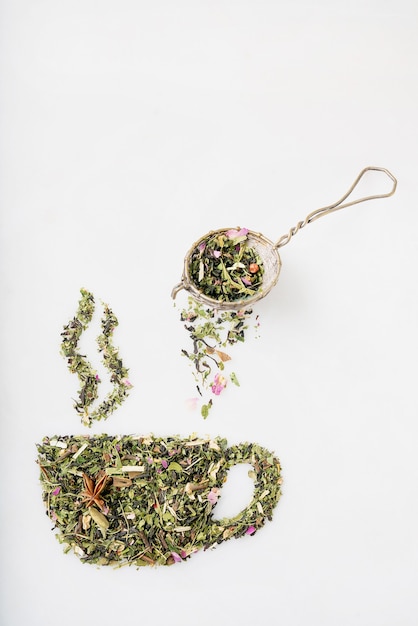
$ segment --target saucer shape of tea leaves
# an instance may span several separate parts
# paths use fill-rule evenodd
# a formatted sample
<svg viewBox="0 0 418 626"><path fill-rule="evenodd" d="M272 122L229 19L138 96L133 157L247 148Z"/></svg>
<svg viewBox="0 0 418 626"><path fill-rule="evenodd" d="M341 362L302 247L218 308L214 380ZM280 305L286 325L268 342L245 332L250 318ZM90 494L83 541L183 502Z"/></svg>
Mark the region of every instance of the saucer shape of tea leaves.
<svg viewBox="0 0 418 626"><path fill-rule="evenodd" d="M46 437L37 447L43 498L47 514L54 524L58 539L65 547L66 552L73 551L82 562L100 565L168 565L188 559L193 553L219 544L226 540L254 534L270 519L281 494L281 470L279 460L269 451L251 442L229 447L223 438L208 439L171 437L110 436L103 434L95 436L66 436ZM213 514L229 469L238 463L251 463L254 486L253 499L247 507L233 518L214 520Z"/></svg>

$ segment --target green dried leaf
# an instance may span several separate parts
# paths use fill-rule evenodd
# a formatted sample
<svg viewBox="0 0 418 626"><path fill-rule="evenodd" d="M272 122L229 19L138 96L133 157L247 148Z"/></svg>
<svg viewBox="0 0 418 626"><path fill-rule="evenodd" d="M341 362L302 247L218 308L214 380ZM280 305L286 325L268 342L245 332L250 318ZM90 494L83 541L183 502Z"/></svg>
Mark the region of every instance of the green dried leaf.
<svg viewBox="0 0 418 626"><path fill-rule="evenodd" d="M230 375L230 379L232 383L239 387L240 385L240 384L234 371Z"/></svg>
<svg viewBox="0 0 418 626"><path fill-rule="evenodd" d="M209 414L210 406L207 404L203 405L202 404L201 410L201 414L204 419L206 419L207 418Z"/></svg>
<svg viewBox="0 0 418 626"><path fill-rule="evenodd" d="M182 466L178 463L174 461L172 461L169 465L167 469L170 471L172 470L179 473L183 472L183 470Z"/></svg>

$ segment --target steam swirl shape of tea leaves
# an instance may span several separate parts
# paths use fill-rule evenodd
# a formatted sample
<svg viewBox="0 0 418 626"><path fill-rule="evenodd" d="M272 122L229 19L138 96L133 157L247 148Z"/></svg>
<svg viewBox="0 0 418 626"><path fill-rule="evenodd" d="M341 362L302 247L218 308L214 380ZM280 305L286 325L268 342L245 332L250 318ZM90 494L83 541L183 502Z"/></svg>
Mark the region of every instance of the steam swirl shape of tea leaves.
<svg viewBox="0 0 418 626"><path fill-rule="evenodd" d="M128 378L128 370L124 365L112 340L114 330L118 325L118 320L107 304L103 304L104 312L101 322L101 333L97 339L98 348L103 357L103 362L110 375L110 380L113 385L112 389L98 407L90 412L90 408L98 398L98 390L101 380L89 361L78 350L78 344L81 336L91 322L95 308L94 295L85 289L80 289L81 297L75 317L65 326L62 333L61 354L66 358L69 371L78 375L80 386L77 399L73 406L81 416L81 421L84 426L90 427L95 420L107 419L113 412L126 398L132 386Z"/></svg>

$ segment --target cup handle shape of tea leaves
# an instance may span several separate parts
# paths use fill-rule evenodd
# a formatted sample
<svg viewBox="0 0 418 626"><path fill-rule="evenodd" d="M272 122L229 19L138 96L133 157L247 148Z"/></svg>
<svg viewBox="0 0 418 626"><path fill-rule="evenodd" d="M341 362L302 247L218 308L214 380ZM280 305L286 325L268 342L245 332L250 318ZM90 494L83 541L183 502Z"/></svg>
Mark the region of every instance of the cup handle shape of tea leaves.
<svg viewBox="0 0 418 626"><path fill-rule="evenodd" d="M273 453L254 443L244 443L228 447L226 439L201 439L194 435L188 438L143 436L110 436L103 434L95 436L64 436L46 437L37 447L43 498L47 514L57 530L57 538L65 547L66 552L72 551L84 562L99 565L169 565L186 560L201 549L208 549L229 539L253 535L269 520L280 497L282 480L280 463ZM234 517L215 520L213 514L229 469L241 462L253 466L249 473L254 481L253 497L248 506Z"/></svg>

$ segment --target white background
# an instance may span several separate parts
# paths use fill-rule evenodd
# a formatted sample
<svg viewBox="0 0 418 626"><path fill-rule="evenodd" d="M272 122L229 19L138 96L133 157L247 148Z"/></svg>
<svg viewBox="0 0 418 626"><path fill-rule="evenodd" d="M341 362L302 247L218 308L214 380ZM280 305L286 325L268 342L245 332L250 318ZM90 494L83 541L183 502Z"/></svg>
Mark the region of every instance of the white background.
<svg viewBox="0 0 418 626"><path fill-rule="evenodd" d="M412 626L418 623L417 313L418 11L415 0L219 1L10 0L1 2L1 406L1 624L6 626L74 623L184 625L272 623L284 626ZM273 520L254 536L233 540L171 568L97 569L61 552L42 505L35 446L46 434L85 433L71 405L78 385L59 353L60 331L76 310L80 286L111 305L121 323L114 336L135 387L126 403L106 422L94 427L91 432L222 435L231 443L253 440L276 452L284 467L284 490ZM211 229L241 225L259 231L274 241L309 212L342 196L364 165L386 166L399 179L395 196L346 209L306 227L281 253L283 264L280 280L269 296L257 304L261 335L236 348L232 359L242 387L228 386L206 421L185 404L195 392L191 369L179 352L188 341L178 317L184 294L174 309L169 293L181 274L184 255L194 241ZM391 186L386 178L370 176L358 193L386 192Z"/></svg>

